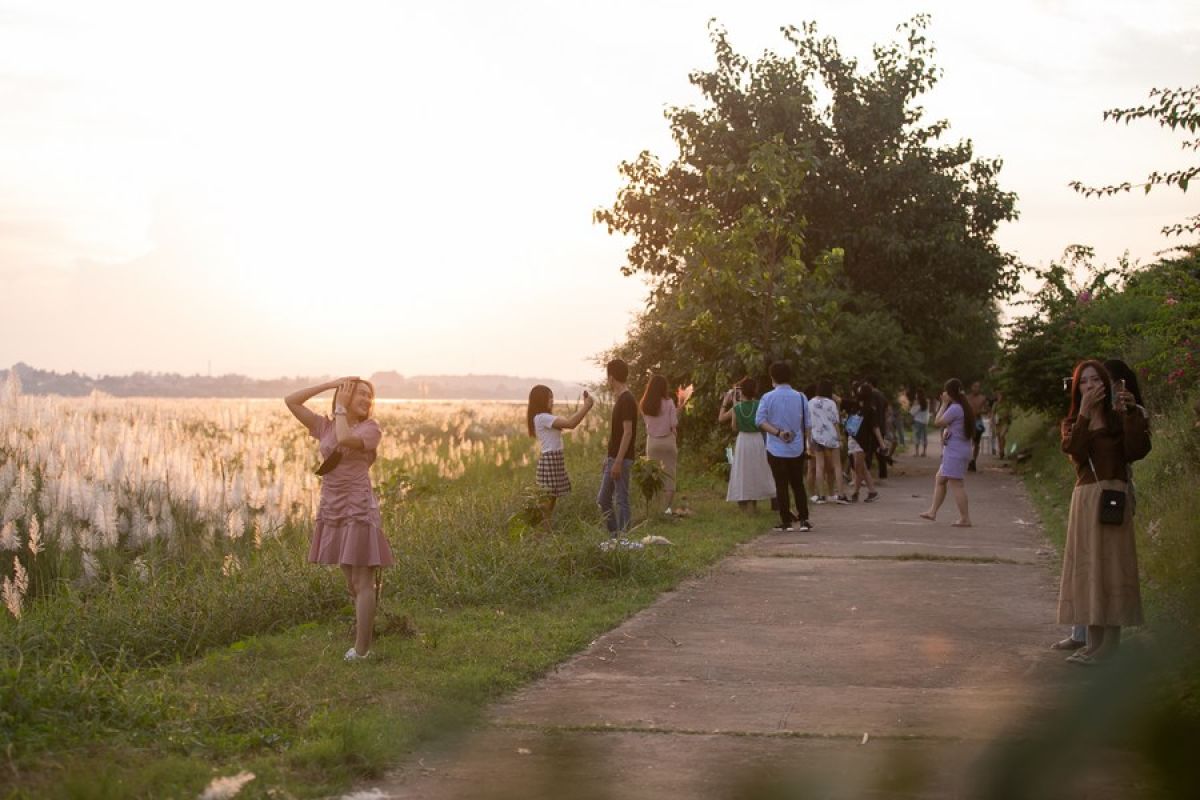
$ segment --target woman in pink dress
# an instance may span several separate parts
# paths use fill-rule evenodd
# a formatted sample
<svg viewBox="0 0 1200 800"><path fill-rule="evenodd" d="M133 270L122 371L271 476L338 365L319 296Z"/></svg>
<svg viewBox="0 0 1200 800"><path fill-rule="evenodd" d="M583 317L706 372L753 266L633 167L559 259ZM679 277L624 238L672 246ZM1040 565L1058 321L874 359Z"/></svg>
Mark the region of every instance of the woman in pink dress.
<svg viewBox="0 0 1200 800"><path fill-rule="evenodd" d="M368 471L375 458L381 435L379 425L372 417L375 391L371 382L354 378L345 378L294 392L285 398L288 409L318 441L323 462L317 473L323 475L319 507L309 553L309 562L340 566L356 608L356 642L345 654L345 661L365 660L370 650L376 607L374 580L377 569L395 563L389 545L383 534L379 506L373 493ZM316 414L304 405L310 398L330 389L335 389L332 418Z"/></svg>

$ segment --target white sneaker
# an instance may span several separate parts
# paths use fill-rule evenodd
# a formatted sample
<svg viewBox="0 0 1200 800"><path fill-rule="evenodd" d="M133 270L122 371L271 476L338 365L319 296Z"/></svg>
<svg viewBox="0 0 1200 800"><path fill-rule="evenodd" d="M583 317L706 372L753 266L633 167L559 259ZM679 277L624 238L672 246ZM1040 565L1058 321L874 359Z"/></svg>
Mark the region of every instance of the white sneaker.
<svg viewBox="0 0 1200 800"><path fill-rule="evenodd" d="M358 654L355 648L351 647L344 655L344 659L346 662L350 662L369 659L369 653L362 655Z"/></svg>

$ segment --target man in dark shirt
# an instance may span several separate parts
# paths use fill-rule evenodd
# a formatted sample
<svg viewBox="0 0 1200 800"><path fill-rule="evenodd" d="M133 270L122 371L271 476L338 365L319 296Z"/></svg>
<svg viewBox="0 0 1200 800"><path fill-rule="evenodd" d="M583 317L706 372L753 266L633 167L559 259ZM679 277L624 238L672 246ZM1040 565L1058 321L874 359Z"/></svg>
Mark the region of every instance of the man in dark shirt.
<svg viewBox="0 0 1200 800"><path fill-rule="evenodd" d="M614 359L607 364L606 373L608 386L614 399L608 448L597 502L611 537L615 538L628 529L631 517L629 496L630 478L633 462L633 450L636 434L638 412L636 399L627 386L629 367L622 359Z"/></svg>
<svg viewBox="0 0 1200 800"><path fill-rule="evenodd" d="M887 397L878 388L878 379L868 379L863 382L870 386L876 420L881 433L886 440L888 433L888 411L889 403ZM887 453L881 449L872 440L871 447L865 447L865 457L867 469L871 469L872 461L877 456L879 461L879 477L882 481L888 477L887 467L890 459Z"/></svg>

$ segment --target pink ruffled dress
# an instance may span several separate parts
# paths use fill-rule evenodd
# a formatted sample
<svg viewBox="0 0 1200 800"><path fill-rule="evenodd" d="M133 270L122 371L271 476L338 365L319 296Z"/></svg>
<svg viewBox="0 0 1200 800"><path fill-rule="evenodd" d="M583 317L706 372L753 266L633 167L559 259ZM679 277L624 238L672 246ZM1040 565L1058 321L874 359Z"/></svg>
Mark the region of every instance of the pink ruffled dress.
<svg viewBox="0 0 1200 800"><path fill-rule="evenodd" d="M322 564L364 566L391 566L395 561L383 532L378 503L373 493L368 471L376 456L376 450L382 435L378 423L370 418L352 427L352 434L362 440L365 449L343 449L341 459L337 466L322 478L320 501L309 554L309 562ZM319 441L321 458L326 458L338 447L334 423L329 417L320 417L309 433Z"/></svg>

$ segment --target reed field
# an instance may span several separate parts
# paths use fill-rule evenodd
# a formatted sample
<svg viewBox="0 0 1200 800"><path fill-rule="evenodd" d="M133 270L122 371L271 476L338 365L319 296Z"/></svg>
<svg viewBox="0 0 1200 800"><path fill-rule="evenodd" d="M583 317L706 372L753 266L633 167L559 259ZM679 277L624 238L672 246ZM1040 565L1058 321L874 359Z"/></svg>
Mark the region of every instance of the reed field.
<svg viewBox="0 0 1200 800"><path fill-rule="evenodd" d="M683 578L702 569L762 526L723 508L723 480L683 462L680 488L698 513L693 520L647 520L650 503L633 491L636 533L666 534L675 545L606 551L595 499L607 433L607 409L597 407L567 439L567 464L576 489L559 504L552 533L529 523L536 445L526 434L523 403L377 403L375 415L385 433L372 474L396 565L385 572L373 660L356 666L341 662L354 614L339 571L306 563L308 537L319 494L317 444L279 401L186 400L32 397L10 386L0 401L0 575L5 609L0 610L0 798L196 797L215 777L254 773L238 797L323 796L377 773L425 740L449 735L474 719L483 705L552 666ZM309 405L328 414L326 398Z"/></svg>

